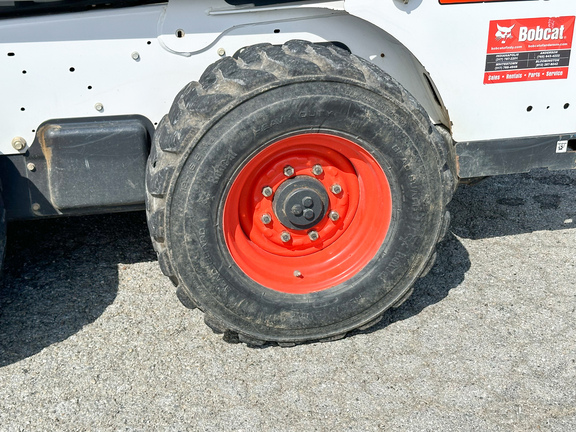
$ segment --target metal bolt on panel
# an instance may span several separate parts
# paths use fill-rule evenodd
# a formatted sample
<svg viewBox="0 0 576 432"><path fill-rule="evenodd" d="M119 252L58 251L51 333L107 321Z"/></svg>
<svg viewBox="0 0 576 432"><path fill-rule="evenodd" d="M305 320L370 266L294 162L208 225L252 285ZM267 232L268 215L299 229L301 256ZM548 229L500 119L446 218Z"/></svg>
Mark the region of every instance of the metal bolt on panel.
<svg viewBox="0 0 576 432"><path fill-rule="evenodd" d="M26 142L24 138L20 137L14 137L12 141L12 145L14 149L19 151L24 149L26 145Z"/></svg>

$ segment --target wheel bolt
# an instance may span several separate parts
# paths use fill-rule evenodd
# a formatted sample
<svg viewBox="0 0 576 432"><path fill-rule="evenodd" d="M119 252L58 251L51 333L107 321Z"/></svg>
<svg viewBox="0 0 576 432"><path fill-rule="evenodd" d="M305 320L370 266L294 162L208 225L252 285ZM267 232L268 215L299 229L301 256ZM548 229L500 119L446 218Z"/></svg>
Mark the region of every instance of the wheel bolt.
<svg viewBox="0 0 576 432"><path fill-rule="evenodd" d="M312 169L312 173L317 176L321 175L323 173L323 169L321 165L317 164L315 165L314 165Z"/></svg>
<svg viewBox="0 0 576 432"><path fill-rule="evenodd" d="M267 213L266 213L261 216L261 220L265 225L270 224L272 220L271 216Z"/></svg>
<svg viewBox="0 0 576 432"><path fill-rule="evenodd" d="M331 211L329 214L329 218L333 221L337 221L340 217L339 213L336 211Z"/></svg>
<svg viewBox="0 0 576 432"><path fill-rule="evenodd" d="M272 188L269 186L267 186L262 189L262 194L264 197L268 197L272 196L273 192Z"/></svg>
<svg viewBox="0 0 576 432"><path fill-rule="evenodd" d="M308 236L311 241L315 241L318 240L319 236L318 232L316 231L310 231L308 234Z"/></svg>
<svg viewBox="0 0 576 432"><path fill-rule="evenodd" d="M342 191L342 187L338 184L333 184L330 189L331 189L331 192L336 195L340 194Z"/></svg>
<svg viewBox="0 0 576 432"><path fill-rule="evenodd" d="M307 196L302 199L302 205L307 208L312 208L314 203L312 198Z"/></svg>
<svg viewBox="0 0 576 432"><path fill-rule="evenodd" d="M293 206L292 205L291 211L293 215L298 216L296 217L302 216L303 213L303 209L301 205L297 204Z"/></svg>
<svg viewBox="0 0 576 432"><path fill-rule="evenodd" d="M294 175L295 171L293 167L288 165L289 166L284 167L284 174L286 177L290 177Z"/></svg>
<svg viewBox="0 0 576 432"><path fill-rule="evenodd" d="M282 242L284 242L285 243L290 241L291 239L291 234L285 231L283 233L282 231L281 238Z"/></svg>

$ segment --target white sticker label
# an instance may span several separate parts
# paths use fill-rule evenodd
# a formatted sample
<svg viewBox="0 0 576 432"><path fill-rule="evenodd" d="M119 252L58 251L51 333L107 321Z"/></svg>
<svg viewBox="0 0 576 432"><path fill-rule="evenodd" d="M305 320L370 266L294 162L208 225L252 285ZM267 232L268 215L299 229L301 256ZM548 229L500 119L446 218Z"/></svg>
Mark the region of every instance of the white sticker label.
<svg viewBox="0 0 576 432"><path fill-rule="evenodd" d="M556 153L566 153L567 151L568 144L568 140L561 140L557 142Z"/></svg>

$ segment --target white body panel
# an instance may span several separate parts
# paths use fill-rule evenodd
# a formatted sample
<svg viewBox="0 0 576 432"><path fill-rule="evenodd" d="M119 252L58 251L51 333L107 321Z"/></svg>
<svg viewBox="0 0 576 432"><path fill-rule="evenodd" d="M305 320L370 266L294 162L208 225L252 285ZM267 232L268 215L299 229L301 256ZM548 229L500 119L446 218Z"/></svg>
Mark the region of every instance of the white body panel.
<svg viewBox="0 0 576 432"><path fill-rule="evenodd" d="M369 0L346 0L347 11L384 29L404 44L427 69L440 93L453 123L452 131L455 141L470 141L569 133L576 133L576 71L570 71L567 80L536 81L485 85L483 82L488 41L490 21L499 20L566 16L576 15L576 3L572 0L544 0L440 5L437 0L411 0L406 4L400 0L373 1ZM572 104L568 109L563 109L566 103ZM534 108L527 112L529 106Z"/></svg>
<svg viewBox="0 0 576 432"><path fill-rule="evenodd" d="M229 56L242 47L265 42L280 44L291 39L302 39L318 42L344 39L352 51L385 67L381 55L382 47L388 47L386 61L389 72L400 77L404 85L418 97L436 122L447 121L446 115L434 101L423 78L421 67L404 48L374 26L349 15L342 10L343 2L324 2L315 7L289 7L246 9L239 10L221 1L200 1L172 0L168 7L162 5L6 20L0 21L0 66L2 77L0 81L0 154L18 154L11 144L14 137L22 137L31 145L39 125L48 119L135 114L144 115L155 124L167 113L176 94L190 81L199 79L206 67L219 59L221 49ZM184 30L185 36L180 38L176 36L177 30Z"/></svg>
<svg viewBox="0 0 576 432"><path fill-rule="evenodd" d="M39 125L48 119L133 114L142 114L156 124L168 110L174 97L185 84L199 78L207 66L219 59L223 50L228 56L244 46L266 42L280 44L291 39L343 42L356 54L372 61L402 82L422 104L434 122L449 124L448 116L435 101L423 76L422 64L430 74L450 115L455 140L465 141L575 132L576 126L573 108L564 109L563 104L574 101L574 73L566 80L484 85L483 78L489 22L496 19L574 15L573 0L530 1L442 6L435 0L410 0L408 5L396 0L352 0L260 8L235 8L220 0L173 0L168 4L27 18L0 20L0 154L17 154L11 143L14 137L22 137L30 144ZM529 114L525 108L530 105L535 107ZM177 37L178 29L183 31L184 37Z"/></svg>

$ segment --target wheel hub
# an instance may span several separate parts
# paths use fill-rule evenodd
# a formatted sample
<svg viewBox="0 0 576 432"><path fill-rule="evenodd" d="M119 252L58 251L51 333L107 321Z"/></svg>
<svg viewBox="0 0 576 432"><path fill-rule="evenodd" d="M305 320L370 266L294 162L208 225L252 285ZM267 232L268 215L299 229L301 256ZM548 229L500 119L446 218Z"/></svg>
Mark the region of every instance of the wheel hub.
<svg viewBox="0 0 576 432"><path fill-rule="evenodd" d="M320 222L326 214L329 204L329 199L328 194L321 182L309 176L297 176L282 183L275 195L273 203L273 207L275 215L284 226L291 229L301 230L311 228Z"/></svg>

